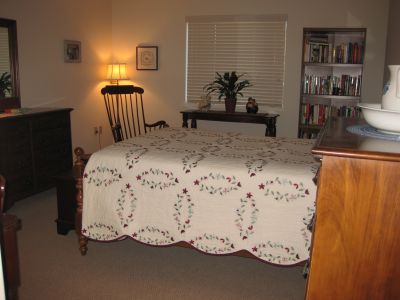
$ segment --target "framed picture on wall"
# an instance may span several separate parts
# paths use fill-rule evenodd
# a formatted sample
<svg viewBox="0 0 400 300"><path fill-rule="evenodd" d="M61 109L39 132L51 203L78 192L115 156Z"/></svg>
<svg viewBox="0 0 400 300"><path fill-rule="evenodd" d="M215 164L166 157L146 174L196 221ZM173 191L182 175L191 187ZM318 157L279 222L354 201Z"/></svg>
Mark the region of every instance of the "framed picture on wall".
<svg viewBox="0 0 400 300"><path fill-rule="evenodd" d="M81 41L64 40L64 62L71 63L80 63L81 61Z"/></svg>
<svg viewBox="0 0 400 300"><path fill-rule="evenodd" d="M139 70L158 70L158 47L156 46L137 46L136 49L136 69Z"/></svg>

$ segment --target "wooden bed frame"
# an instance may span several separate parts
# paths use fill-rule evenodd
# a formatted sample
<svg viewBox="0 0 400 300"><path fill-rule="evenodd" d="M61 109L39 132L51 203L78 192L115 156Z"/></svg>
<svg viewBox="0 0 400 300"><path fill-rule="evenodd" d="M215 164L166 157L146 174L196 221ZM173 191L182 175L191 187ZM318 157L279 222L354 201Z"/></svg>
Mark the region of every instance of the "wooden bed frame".
<svg viewBox="0 0 400 300"><path fill-rule="evenodd" d="M76 183L76 192L77 190L76 199L77 207L76 211L75 228L76 232L78 236L79 248L81 255L86 255L88 248L88 243L89 239L81 234L82 223L83 201L83 175L85 166L90 157L90 154L86 154L82 148L78 147L74 151L76 156L76 160L74 164L74 175ZM285 266L268 262L260 259L246 250L240 250L236 252L227 254L213 254L204 252L183 241L181 241L176 243L168 245L162 246L156 246L144 244L148 246L159 247L165 247L176 246L193 249L201 253L209 255L221 256L225 256L232 255L236 256L249 258L256 259L261 262L282 267L286 267L301 266L307 265L307 261L300 262L289 266ZM307 228L311 231L310 227ZM134 240L137 242L141 243L141 242Z"/></svg>

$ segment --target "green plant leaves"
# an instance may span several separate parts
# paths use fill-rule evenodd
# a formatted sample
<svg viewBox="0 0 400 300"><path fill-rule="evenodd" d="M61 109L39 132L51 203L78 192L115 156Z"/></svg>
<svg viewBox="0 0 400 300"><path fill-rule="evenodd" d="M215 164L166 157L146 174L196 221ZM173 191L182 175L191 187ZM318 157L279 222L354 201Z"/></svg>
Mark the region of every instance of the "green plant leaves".
<svg viewBox="0 0 400 300"><path fill-rule="evenodd" d="M206 92L207 96L214 93L218 95L218 99L220 99L224 96L229 99L237 99L237 95L243 96L241 91L247 87L252 86L248 80L245 80L238 82L241 77L246 74L237 75L235 71L230 72L232 73L226 72L222 75L216 71L216 76L214 81L204 86L203 90Z"/></svg>
<svg viewBox="0 0 400 300"><path fill-rule="evenodd" d="M0 94L7 92L10 93L11 91L11 74L7 72L4 72L0 77Z"/></svg>

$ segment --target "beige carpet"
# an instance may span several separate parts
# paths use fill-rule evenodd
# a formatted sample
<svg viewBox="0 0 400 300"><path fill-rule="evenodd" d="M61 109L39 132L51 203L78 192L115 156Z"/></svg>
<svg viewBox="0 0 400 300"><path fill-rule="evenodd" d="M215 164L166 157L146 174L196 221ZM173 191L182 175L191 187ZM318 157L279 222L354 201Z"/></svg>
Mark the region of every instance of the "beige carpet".
<svg viewBox="0 0 400 300"><path fill-rule="evenodd" d="M205 255L189 249L175 247L159 248L142 245L131 240L109 243L101 243L89 242L89 253L83 257L78 253L76 234L71 231L67 236L57 235L55 222L57 211L55 190L51 190L17 202L9 212L18 216L22 221L22 230L18 232L18 238L20 258L21 284L19 291L20 299L183 299L303 299L306 282L301 274L302 267L281 268L268 265L252 259L231 256L221 257Z"/></svg>

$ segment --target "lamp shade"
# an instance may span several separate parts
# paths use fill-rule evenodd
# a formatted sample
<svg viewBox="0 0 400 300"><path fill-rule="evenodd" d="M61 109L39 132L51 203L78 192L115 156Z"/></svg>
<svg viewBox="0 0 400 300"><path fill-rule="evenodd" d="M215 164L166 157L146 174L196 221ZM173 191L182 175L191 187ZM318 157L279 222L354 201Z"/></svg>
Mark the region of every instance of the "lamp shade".
<svg viewBox="0 0 400 300"><path fill-rule="evenodd" d="M123 80L128 79L126 72L126 63L114 63L108 65L107 78L107 79L112 81L119 80Z"/></svg>

